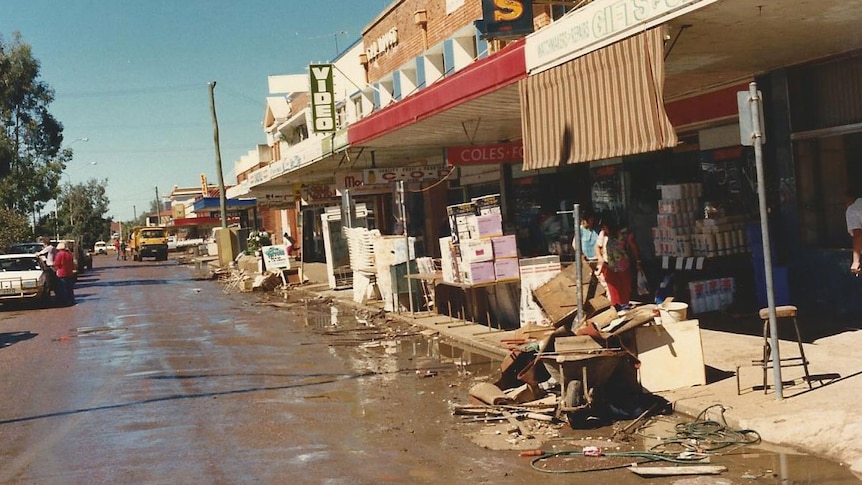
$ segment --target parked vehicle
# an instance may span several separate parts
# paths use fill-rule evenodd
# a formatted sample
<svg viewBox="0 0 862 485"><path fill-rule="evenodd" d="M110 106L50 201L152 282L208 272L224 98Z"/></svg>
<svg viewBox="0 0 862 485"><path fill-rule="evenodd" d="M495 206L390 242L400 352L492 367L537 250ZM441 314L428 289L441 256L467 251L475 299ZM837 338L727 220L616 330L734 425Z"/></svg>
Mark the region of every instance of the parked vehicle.
<svg viewBox="0 0 862 485"><path fill-rule="evenodd" d="M67 250L73 254L74 261L77 273L85 269L92 269L93 265L92 253L81 246L77 245L73 239L60 240L65 243ZM59 241L51 241L52 245L56 246Z"/></svg>
<svg viewBox="0 0 862 485"><path fill-rule="evenodd" d="M11 245L6 252L8 254L33 254L37 253L42 250L43 246L42 243L36 242L19 242Z"/></svg>
<svg viewBox="0 0 862 485"><path fill-rule="evenodd" d="M131 232L129 242L129 247L134 261L141 261L146 257L152 257L157 261L163 261L168 259L168 245L167 228L159 226L134 227Z"/></svg>
<svg viewBox="0 0 862 485"><path fill-rule="evenodd" d="M107 254L108 250L108 246L105 241L97 241L94 245L93 252L97 255L103 255Z"/></svg>
<svg viewBox="0 0 862 485"><path fill-rule="evenodd" d="M35 301L42 305L48 305L50 290L50 278L43 264L35 254L6 254L0 256L0 302L11 301Z"/></svg>

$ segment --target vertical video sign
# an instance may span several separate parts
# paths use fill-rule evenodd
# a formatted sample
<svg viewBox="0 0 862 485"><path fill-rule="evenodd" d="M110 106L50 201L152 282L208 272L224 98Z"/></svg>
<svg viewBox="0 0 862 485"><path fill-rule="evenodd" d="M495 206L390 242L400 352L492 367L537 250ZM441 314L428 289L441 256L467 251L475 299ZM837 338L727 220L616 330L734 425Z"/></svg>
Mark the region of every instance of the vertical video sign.
<svg viewBox="0 0 862 485"><path fill-rule="evenodd" d="M309 65L311 103L313 124L313 132L334 132L336 128L336 120L333 75L333 66L330 64Z"/></svg>

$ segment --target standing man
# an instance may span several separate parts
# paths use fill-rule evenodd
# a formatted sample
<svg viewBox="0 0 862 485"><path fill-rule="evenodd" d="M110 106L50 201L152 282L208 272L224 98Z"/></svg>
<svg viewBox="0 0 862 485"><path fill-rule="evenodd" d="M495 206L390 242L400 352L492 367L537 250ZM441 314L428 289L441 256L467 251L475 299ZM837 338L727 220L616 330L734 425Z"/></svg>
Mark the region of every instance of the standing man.
<svg viewBox="0 0 862 485"><path fill-rule="evenodd" d="M860 253L862 253L862 192L857 188L849 188L845 193L846 214L845 212L847 229L852 239L852 260L850 268L851 273L857 276L860 274Z"/></svg>
<svg viewBox="0 0 862 485"><path fill-rule="evenodd" d="M75 275L74 270L75 268L73 254L67 250L64 242L57 243L57 253L54 259L54 266L59 282L56 293L59 305L64 306L70 306L75 304L74 291L73 292Z"/></svg>
<svg viewBox="0 0 862 485"><path fill-rule="evenodd" d="M54 245L52 245L49 237L42 236L39 241L43 244L43 249L36 254L46 264L48 275L50 288L54 293L55 299L59 299L59 282L54 267L54 261L57 251Z"/></svg>

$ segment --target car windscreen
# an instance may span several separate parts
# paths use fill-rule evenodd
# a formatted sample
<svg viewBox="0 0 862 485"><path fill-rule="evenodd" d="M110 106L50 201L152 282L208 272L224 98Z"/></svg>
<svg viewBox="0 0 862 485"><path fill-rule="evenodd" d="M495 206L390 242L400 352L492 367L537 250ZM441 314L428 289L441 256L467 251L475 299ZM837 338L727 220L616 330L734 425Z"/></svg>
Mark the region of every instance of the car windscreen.
<svg viewBox="0 0 862 485"><path fill-rule="evenodd" d="M144 238L161 238L165 237L164 235L164 231L150 230L146 231L142 231L141 233L141 237Z"/></svg>
<svg viewBox="0 0 862 485"><path fill-rule="evenodd" d="M42 250L43 246L40 244L35 243L33 244L17 244L10 246L9 250L9 254L33 254L38 252Z"/></svg>
<svg viewBox="0 0 862 485"><path fill-rule="evenodd" d="M8 272L37 270L41 269L38 259L35 257L26 256L28 257L12 258L8 258L0 259L0 271Z"/></svg>

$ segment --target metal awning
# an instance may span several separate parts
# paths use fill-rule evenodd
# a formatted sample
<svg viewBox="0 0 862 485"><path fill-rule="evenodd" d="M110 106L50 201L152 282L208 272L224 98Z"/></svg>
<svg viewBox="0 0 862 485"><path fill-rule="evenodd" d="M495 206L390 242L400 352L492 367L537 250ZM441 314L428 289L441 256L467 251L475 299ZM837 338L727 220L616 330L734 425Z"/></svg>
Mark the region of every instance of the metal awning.
<svg viewBox="0 0 862 485"><path fill-rule="evenodd" d="M664 81L663 36L660 28L654 28L520 81L522 131L524 136L524 170L530 170L649 152L676 146L677 137L665 111L662 94Z"/></svg>

